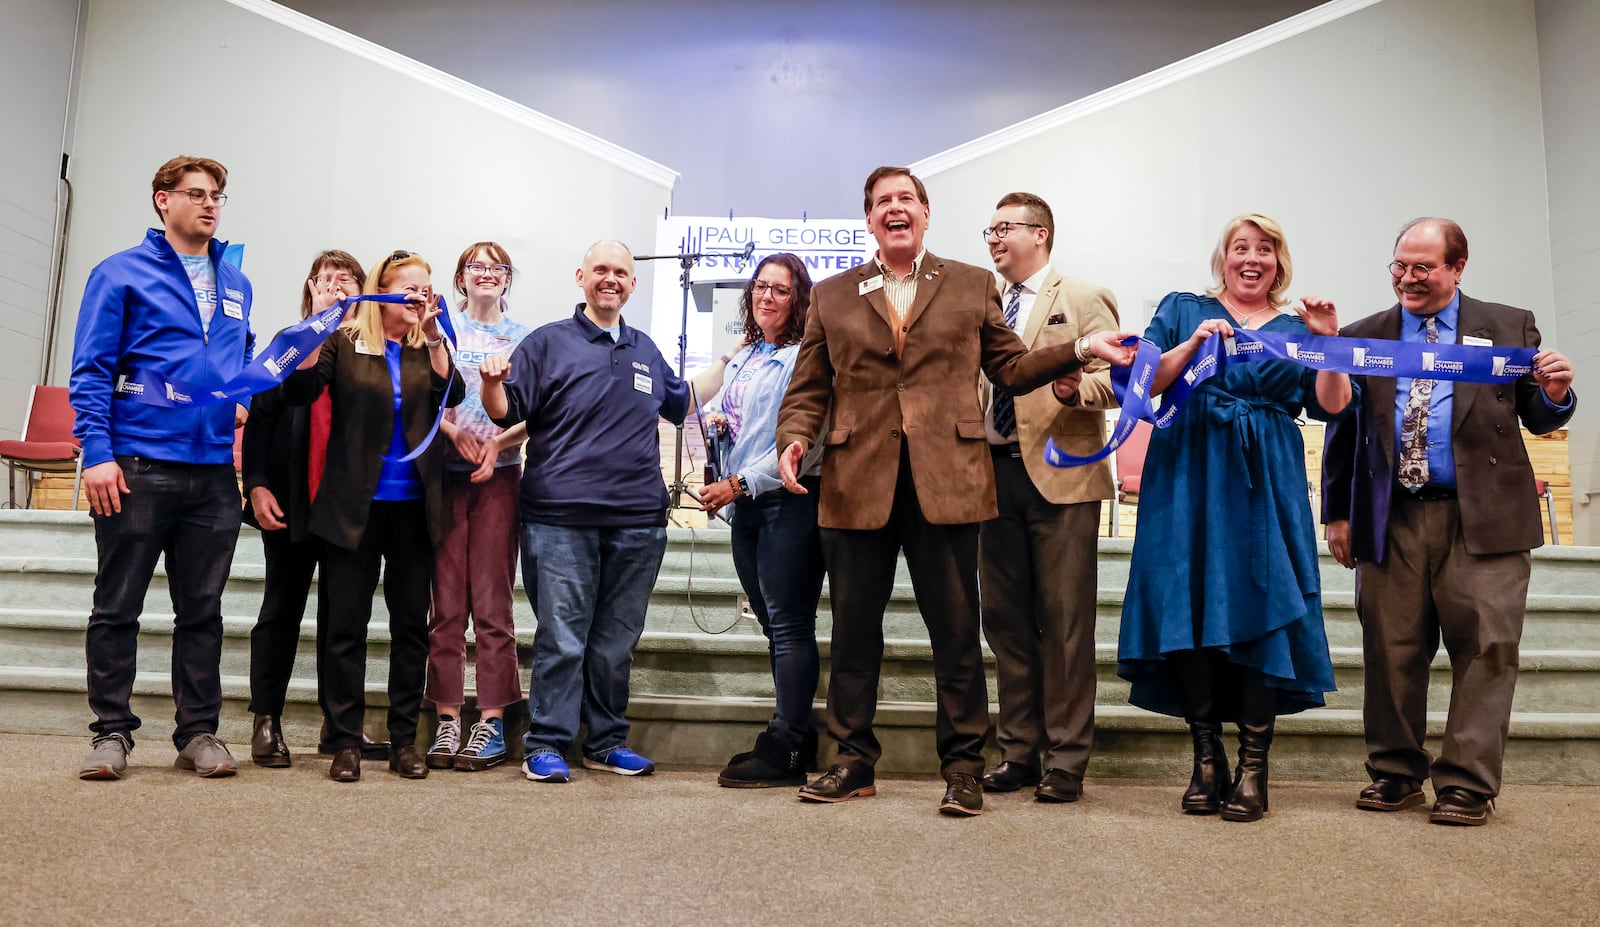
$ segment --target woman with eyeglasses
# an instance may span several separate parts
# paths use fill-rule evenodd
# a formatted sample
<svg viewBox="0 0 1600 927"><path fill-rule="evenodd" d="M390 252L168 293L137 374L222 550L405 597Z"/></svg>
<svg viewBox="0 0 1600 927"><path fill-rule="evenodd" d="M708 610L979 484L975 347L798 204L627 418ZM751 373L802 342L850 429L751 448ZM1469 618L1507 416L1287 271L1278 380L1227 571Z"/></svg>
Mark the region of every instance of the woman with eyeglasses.
<svg viewBox="0 0 1600 927"><path fill-rule="evenodd" d="M724 787L754 788L802 785L817 753L817 736L812 717L820 664L815 626L824 570L817 519L819 454L806 462L801 481L811 492L803 496L785 491L777 472L776 417L793 370L805 324L812 283L803 261L791 253L777 253L761 260L741 299L745 343L727 362L720 391L705 406L709 422L732 441L726 475L702 489L702 509L712 514L731 506L733 561L743 589L768 641L776 695L775 714L750 751L735 755L717 777Z"/></svg>
<svg viewBox="0 0 1600 927"><path fill-rule="evenodd" d="M1296 418L1302 412L1327 422L1349 405L1352 390L1347 375L1313 371L1289 360L1229 364L1192 393L1169 428L1154 430L1145 458L1139 516L1120 628L1119 675L1131 682L1130 702L1140 707L1188 720L1194 751L1192 779L1179 805L1186 814L1217 814L1230 821L1258 821L1268 809L1268 758L1277 716L1320 706L1335 685L1323 623L1315 521L1309 506L1303 442ZM1176 380L1205 339L1251 328L1297 336L1338 334L1334 304L1309 296L1297 312L1283 312L1293 267L1279 224L1260 214L1245 214L1228 221L1211 258L1216 285L1203 294L1172 293L1162 301L1144 336L1165 351L1149 392L1161 393ZM1230 781L1228 758L1220 737L1223 721L1238 725L1239 764Z"/></svg>
<svg viewBox="0 0 1600 927"><path fill-rule="evenodd" d="M504 724L505 707L522 701L512 611L513 590L519 533L518 502L525 423L504 430L489 420L481 404L479 362L491 355L508 356L532 329L507 317L505 296L515 275L507 250L496 242L477 242L459 256L453 283L462 301L450 318L458 338L453 359L466 385L466 398L447 412L440 431L449 442L445 449L445 498L452 520L436 556L425 699L436 707L435 738L425 758L429 768L475 771L497 766L507 758ZM474 632L476 661L476 701L480 716L463 743L461 722L469 615Z"/></svg>
<svg viewBox="0 0 1600 927"><path fill-rule="evenodd" d="M291 766L291 757L282 735L281 719L312 578L322 553L323 543L308 530L310 505L319 487L330 429L331 403L325 389L310 406L287 406L280 386L255 395L242 437L241 470L246 498L244 520L260 530L265 564L263 599L257 621L251 632L251 712L255 715L251 749L254 764L272 769ZM331 289L335 295L359 295L367 277L358 260L343 250L326 250L316 256L302 288L301 319L309 318L313 311L313 294L316 289ZM316 623L319 660L325 633L326 599L319 596ZM388 745L362 737L367 756L387 755ZM321 739L326 749L326 716Z"/></svg>
<svg viewBox="0 0 1600 927"><path fill-rule="evenodd" d="M420 256L398 250L378 262L365 284L366 293L404 295L402 303L358 302L332 336L284 383L285 400L297 404L310 404L326 385L331 399L331 433L321 485L310 511L309 531L325 542L322 587L328 611L321 687L334 754L329 777L348 783L360 779L360 739L364 714L367 631L380 574L389 615L389 701L390 769L405 778L425 778L429 769L414 747L428 652L427 625L434 556L450 520L444 497L444 442L431 440L442 408L460 403L465 391L439 327L428 265ZM317 283L313 298L314 313L332 304L339 293L333 283Z"/></svg>

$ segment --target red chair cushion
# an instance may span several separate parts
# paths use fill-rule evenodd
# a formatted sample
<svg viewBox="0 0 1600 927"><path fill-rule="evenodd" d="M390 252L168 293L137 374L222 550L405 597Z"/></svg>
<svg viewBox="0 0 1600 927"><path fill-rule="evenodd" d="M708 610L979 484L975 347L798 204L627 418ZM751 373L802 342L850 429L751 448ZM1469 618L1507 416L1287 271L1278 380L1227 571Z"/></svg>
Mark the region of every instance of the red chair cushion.
<svg viewBox="0 0 1600 927"><path fill-rule="evenodd" d="M57 442L6 440L0 442L0 457L21 462L37 461L44 462L59 462L76 460L78 452L78 444L71 442Z"/></svg>

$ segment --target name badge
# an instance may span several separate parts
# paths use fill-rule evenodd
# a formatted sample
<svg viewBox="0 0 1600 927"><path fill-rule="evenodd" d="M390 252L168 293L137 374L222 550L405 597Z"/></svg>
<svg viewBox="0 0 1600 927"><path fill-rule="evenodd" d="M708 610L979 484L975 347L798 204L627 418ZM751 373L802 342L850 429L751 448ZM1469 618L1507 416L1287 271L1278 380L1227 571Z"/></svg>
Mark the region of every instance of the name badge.
<svg viewBox="0 0 1600 927"><path fill-rule="evenodd" d="M354 342L354 348L357 354L375 356L381 356L382 352L373 350L364 340L358 339Z"/></svg>
<svg viewBox="0 0 1600 927"><path fill-rule="evenodd" d="M636 372L634 375L634 387L636 391L648 394L652 392L652 378L648 375Z"/></svg>
<svg viewBox="0 0 1600 927"><path fill-rule="evenodd" d="M242 304L228 300L223 300L223 311L226 316L235 319L243 320Z"/></svg>
<svg viewBox="0 0 1600 927"><path fill-rule="evenodd" d="M865 295L882 288L884 284L883 278L881 274L862 281L858 284L858 295Z"/></svg>
<svg viewBox="0 0 1600 927"><path fill-rule="evenodd" d="M1471 336L1463 336L1461 344L1465 345L1476 346L1493 346L1492 340L1479 337Z"/></svg>

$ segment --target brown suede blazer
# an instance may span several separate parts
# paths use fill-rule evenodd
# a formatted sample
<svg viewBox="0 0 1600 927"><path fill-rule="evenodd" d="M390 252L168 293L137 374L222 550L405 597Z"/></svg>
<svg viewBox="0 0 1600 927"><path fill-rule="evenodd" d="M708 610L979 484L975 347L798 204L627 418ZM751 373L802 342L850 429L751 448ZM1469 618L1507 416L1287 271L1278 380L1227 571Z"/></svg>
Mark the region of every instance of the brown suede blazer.
<svg viewBox="0 0 1600 927"><path fill-rule="evenodd" d="M821 527L866 530L887 525L896 486L903 433L922 512L932 524L976 523L997 516L993 471L975 380L980 371L1010 393L1025 393L1080 367L1071 342L1030 352L1005 323L991 272L927 253L920 268L916 298L905 319L903 351L896 352L893 314L881 287L861 295L860 285L881 273L875 260L821 281L813 290L806 330L777 424L778 448L797 442L809 450L831 408L832 419L825 436L819 519Z"/></svg>
<svg viewBox="0 0 1600 927"><path fill-rule="evenodd" d="M1062 404L1048 385L1015 398L1018 441L1027 473L1040 494L1052 504L1066 504L1108 499L1116 492L1109 458L1081 467L1053 468L1044 461L1045 443L1052 438L1061 450L1082 457L1102 449L1107 441L1105 411L1117 407L1107 362L1095 358L1087 367L1074 403ZM1120 328L1115 298L1107 288L1059 275L1053 268L1046 273L1021 337L1030 350L1061 344L1073 345L1079 336ZM979 380L980 400L986 413L991 391L988 382Z"/></svg>
<svg viewBox="0 0 1600 927"><path fill-rule="evenodd" d="M393 390L382 345L374 346L378 354L359 353L354 342L340 329L323 344L317 367L293 373L284 383L284 401L296 405L310 404L328 384L332 401L332 418L323 479L311 507L310 532L330 543L352 550L359 546L382 469L382 457L392 441L394 417ZM400 354L401 412L407 446L414 448L426 437L442 401L447 407L457 405L465 395L465 384L452 365L449 378L441 378L433 371L427 348L405 347ZM423 485L430 537L437 548L448 526L448 510L443 495L443 436L441 432L414 462Z"/></svg>

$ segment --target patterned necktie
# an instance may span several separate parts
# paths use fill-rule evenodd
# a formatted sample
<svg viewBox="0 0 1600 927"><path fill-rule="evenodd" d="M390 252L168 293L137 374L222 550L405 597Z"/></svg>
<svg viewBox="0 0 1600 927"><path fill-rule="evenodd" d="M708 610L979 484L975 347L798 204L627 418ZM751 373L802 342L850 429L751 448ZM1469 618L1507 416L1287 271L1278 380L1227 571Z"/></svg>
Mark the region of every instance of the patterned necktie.
<svg viewBox="0 0 1600 927"><path fill-rule="evenodd" d="M1403 487L1414 492L1422 488L1428 481L1430 475L1427 454L1428 419L1434 379L1414 378L1411 382L1409 394L1401 422L1401 451L1398 478ZM1431 344L1439 342L1436 316L1429 316L1424 320L1425 342Z"/></svg>
<svg viewBox="0 0 1600 927"><path fill-rule="evenodd" d="M993 399L993 421L995 432L1004 437L1009 437L1015 432L1016 424L1013 396L996 387ZM1022 283L1016 283L1011 286L1009 299L1004 309L1004 318L1008 327L1015 330L1020 308L1020 299L1022 291Z"/></svg>

